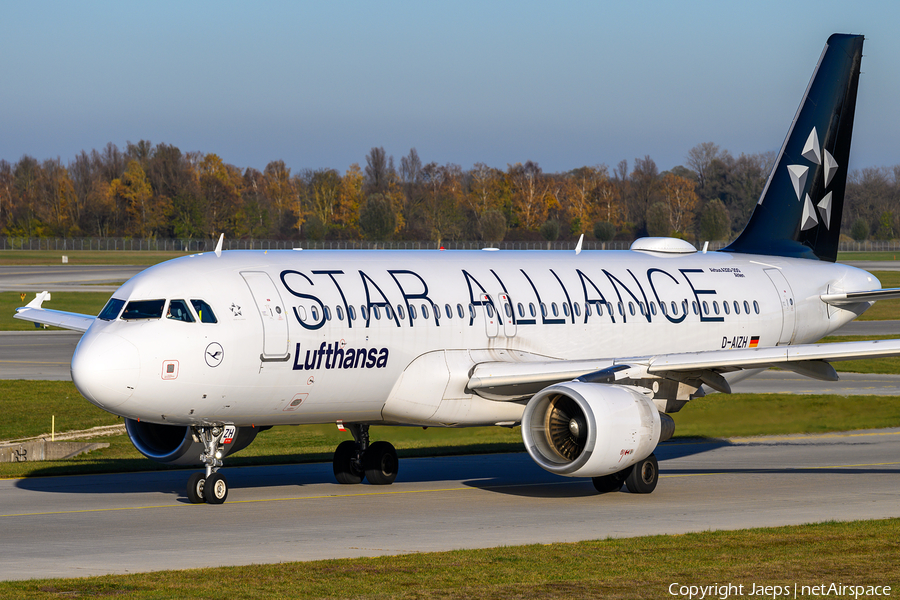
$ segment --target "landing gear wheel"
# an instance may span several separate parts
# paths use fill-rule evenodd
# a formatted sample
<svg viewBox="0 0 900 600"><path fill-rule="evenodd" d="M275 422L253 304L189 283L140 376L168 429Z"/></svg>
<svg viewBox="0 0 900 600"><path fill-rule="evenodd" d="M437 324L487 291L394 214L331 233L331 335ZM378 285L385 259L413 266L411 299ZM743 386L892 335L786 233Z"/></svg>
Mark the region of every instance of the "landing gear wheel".
<svg viewBox="0 0 900 600"><path fill-rule="evenodd" d="M356 442L348 440L340 443L334 454L333 461L333 469L335 477L338 483L343 484L357 484L361 483L366 474L361 467L357 459L358 451Z"/></svg>
<svg viewBox="0 0 900 600"><path fill-rule="evenodd" d="M604 476L593 477L592 482L596 490L601 494L616 492L620 491L625 481L626 476L628 473L629 469Z"/></svg>
<svg viewBox="0 0 900 600"><path fill-rule="evenodd" d="M222 504L226 500L228 493L228 489L227 482L224 476L218 473L214 473L205 480L203 494L208 504Z"/></svg>
<svg viewBox="0 0 900 600"><path fill-rule="evenodd" d="M625 483L630 493L646 494L651 493L657 485L658 481L658 462L653 453L651 455L635 464L632 471L626 478Z"/></svg>
<svg viewBox="0 0 900 600"><path fill-rule="evenodd" d="M206 500L204 494L205 480L206 482L205 474L201 472L196 472L190 476L187 486L187 497L190 502L195 504L204 503Z"/></svg>
<svg viewBox="0 0 900 600"><path fill-rule="evenodd" d="M390 443L383 441L379 441L371 444L364 454L363 460L365 468L365 474L370 483L374 485L388 485L394 482L397 476L398 470L398 460L396 451Z"/></svg>

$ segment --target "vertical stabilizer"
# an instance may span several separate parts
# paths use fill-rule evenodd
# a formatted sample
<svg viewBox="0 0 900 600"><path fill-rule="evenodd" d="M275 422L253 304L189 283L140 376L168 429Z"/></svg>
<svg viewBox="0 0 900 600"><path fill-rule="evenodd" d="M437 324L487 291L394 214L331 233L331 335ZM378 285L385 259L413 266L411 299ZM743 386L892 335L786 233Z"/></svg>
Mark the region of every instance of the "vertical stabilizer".
<svg viewBox="0 0 900 600"><path fill-rule="evenodd" d="M829 38L761 196L743 232L722 251L806 258L834 262L837 254L864 36L835 34Z"/></svg>

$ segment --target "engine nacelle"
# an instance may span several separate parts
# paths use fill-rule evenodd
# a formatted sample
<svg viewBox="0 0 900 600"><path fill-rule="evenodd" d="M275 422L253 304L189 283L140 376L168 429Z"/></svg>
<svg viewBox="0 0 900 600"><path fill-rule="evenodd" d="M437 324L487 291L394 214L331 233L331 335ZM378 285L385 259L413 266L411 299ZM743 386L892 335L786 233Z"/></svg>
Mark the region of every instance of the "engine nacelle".
<svg viewBox="0 0 900 600"><path fill-rule="evenodd" d="M200 456L205 446L195 438L189 426L182 426L158 424L125 419L126 431L135 448L146 457L158 462L176 465L190 465L201 464ZM261 428L237 428L232 443L224 445L223 457L236 452L251 444Z"/></svg>
<svg viewBox="0 0 900 600"><path fill-rule="evenodd" d="M632 387L626 386L572 381L547 387L539 392L528 402L522 418L522 435L528 453L542 468L555 474L576 477L594 477L608 475L622 470L649 456L661 440L670 437L675 425L669 416L660 414L653 401Z"/></svg>

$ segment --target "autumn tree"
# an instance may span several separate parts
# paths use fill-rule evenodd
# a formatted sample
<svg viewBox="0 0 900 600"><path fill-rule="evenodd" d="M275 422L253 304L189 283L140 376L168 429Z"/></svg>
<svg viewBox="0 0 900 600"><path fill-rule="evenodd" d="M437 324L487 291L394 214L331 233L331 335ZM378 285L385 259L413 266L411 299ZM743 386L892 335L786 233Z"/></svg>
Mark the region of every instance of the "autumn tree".
<svg viewBox="0 0 900 600"><path fill-rule="evenodd" d="M553 202L553 198L548 194L549 186L538 164L528 160L524 165L520 163L513 165L508 165L507 176L509 180L512 193L512 209L520 224L525 230L536 231L540 225L546 221L549 209Z"/></svg>
<svg viewBox="0 0 900 600"><path fill-rule="evenodd" d="M678 235L684 236L694 220L694 215L699 199L695 192L695 183L685 178L669 173L662 178L660 185L663 201L668 210L669 224L669 229Z"/></svg>
<svg viewBox="0 0 900 600"><path fill-rule="evenodd" d="M199 165L200 185L202 195L205 201L204 207L206 214L207 235L212 238L217 237L219 233L225 232L229 234L233 232L233 220L240 206L242 178L240 173L236 168L225 164L216 154L206 154Z"/></svg>

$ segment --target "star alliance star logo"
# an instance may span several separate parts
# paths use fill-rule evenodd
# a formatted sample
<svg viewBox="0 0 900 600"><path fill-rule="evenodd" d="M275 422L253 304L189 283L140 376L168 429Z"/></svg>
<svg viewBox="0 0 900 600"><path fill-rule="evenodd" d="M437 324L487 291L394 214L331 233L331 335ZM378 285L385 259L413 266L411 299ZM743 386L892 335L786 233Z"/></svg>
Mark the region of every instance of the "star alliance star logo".
<svg viewBox="0 0 900 600"><path fill-rule="evenodd" d="M787 165L796 195L799 201L803 202L803 209L801 219L801 232L814 228L820 221L816 214L816 208L826 228L830 228L830 223L832 208L832 191L828 192L814 207L813 202L808 193L802 199L801 197L809 172L809 166L803 165ZM829 186L836 172L838 165L834 158L827 150L820 148L817 132L813 127L803 149L802 156L816 165L824 165L825 187Z"/></svg>
<svg viewBox="0 0 900 600"><path fill-rule="evenodd" d="M240 305L238 305L234 303L233 302L230 308L230 309L233 314L234 317L238 317L242 315Z"/></svg>

